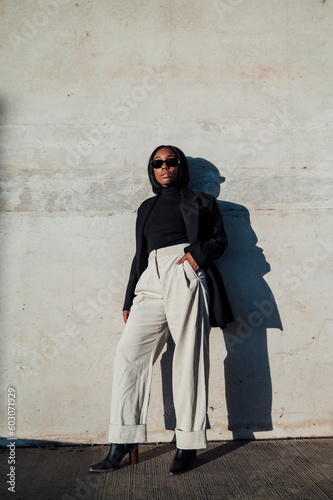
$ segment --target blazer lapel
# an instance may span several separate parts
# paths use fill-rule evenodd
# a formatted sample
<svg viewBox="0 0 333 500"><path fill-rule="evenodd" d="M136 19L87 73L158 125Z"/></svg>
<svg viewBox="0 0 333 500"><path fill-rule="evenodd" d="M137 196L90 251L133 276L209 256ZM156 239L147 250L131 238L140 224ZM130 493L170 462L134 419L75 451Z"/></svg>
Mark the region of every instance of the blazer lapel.
<svg viewBox="0 0 333 500"><path fill-rule="evenodd" d="M142 210L138 229L139 229L141 234L143 234L143 230L146 222L151 211L157 201L159 197L159 195L155 195L157 196L152 197L145 202L144 210Z"/></svg>
<svg viewBox="0 0 333 500"><path fill-rule="evenodd" d="M181 189L181 211L184 219L187 235L189 239L190 244L198 241L198 222L199 210L198 205L196 201L196 197L195 193L187 189Z"/></svg>
<svg viewBox="0 0 333 500"><path fill-rule="evenodd" d="M181 189L181 210L184 220L189 244L198 241L198 225L199 207L196 195L195 193L187 189ZM138 221L136 238L137 242L137 246L138 260L137 264L141 272L146 265L146 260L147 250L144 246L144 227L150 213L158 199L160 195L156 195L147 201L141 213Z"/></svg>
<svg viewBox="0 0 333 500"><path fill-rule="evenodd" d="M137 222L136 238L137 256L137 268L140 275L146 267L147 263L147 249L144 243L144 227L150 213L155 204L160 196L157 195L147 200L144 206L141 211L140 216Z"/></svg>

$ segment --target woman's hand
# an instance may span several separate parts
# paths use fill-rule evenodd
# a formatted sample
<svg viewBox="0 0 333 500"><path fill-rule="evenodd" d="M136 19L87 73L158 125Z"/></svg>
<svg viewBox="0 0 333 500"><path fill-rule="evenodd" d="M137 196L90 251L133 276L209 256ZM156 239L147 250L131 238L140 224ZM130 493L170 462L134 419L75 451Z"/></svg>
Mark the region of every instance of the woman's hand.
<svg viewBox="0 0 333 500"><path fill-rule="evenodd" d="M189 252L188 252L175 264L179 264L178 265L182 263L186 260L188 261L191 266L194 270L196 273L199 269L199 267L198 265Z"/></svg>
<svg viewBox="0 0 333 500"><path fill-rule="evenodd" d="M128 310L124 310L123 313L124 322L126 323L129 315L130 313L130 311Z"/></svg>

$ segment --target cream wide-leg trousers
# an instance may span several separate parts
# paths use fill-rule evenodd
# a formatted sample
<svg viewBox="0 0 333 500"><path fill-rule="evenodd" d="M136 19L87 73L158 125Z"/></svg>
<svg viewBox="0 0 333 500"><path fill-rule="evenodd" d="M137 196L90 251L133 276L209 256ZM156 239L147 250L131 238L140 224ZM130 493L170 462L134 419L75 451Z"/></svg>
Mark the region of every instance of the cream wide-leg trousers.
<svg viewBox="0 0 333 500"><path fill-rule="evenodd" d="M206 447L207 382L209 365L208 338L210 327L208 313L209 300L205 274L203 270L195 272L187 261L179 265L175 264L184 254L184 249L188 244L184 243L152 251L149 255L148 266L138 281L135 291L136 295L123 333L119 341L116 351L112 392L109 441L113 443L143 443L147 441L146 422L153 365L171 333L175 346L173 361L173 394L176 417L176 447L182 449L198 449Z"/></svg>

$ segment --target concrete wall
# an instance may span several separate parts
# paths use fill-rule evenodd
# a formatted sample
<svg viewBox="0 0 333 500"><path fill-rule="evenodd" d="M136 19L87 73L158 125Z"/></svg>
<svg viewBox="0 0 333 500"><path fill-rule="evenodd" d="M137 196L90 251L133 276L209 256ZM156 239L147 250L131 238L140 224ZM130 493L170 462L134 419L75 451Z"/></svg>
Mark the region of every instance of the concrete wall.
<svg viewBox="0 0 333 500"><path fill-rule="evenodd" d="M211 362L209 413L209 439L260 438L332 435L332 252L332 117L333 2L329 0L297 0L143 1L61 0L37 1L1 0L0 5L2 23L0 119L2 193L1 302L1 400L5 402L8 387L16 388L17 438L24 440L53 440L67 442L106 442L107 436L114 350L123 328L121 308L134 245L135 209L151 192L146 176L146 161L153 148L162 142L178 145L190 158L192 186L217 195L231 245L218 264L225 278L237 321L224 335L216 328L210 334ZM168 382L172 344L155 366L149 417L149 441L172 440L173 411ZM5 415L1 420L1 436L8 437Z"/></svg>

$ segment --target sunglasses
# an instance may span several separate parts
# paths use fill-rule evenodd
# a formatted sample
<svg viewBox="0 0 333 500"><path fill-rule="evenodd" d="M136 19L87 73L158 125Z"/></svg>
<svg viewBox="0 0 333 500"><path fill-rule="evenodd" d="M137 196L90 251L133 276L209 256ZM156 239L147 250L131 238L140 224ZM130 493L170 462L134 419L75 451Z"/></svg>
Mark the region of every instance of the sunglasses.
<svg viewBox="0 0 333 500"><path fill-rule="evenodd" d="M151 161L151 165L154 169L158 169L161 168L164 163L165 163L168 168L171 167L177 167L175 166L179 165L179 159L175 157L171 157L173 158L169 158L164 161L162 160L153 160Z"/></svg>

